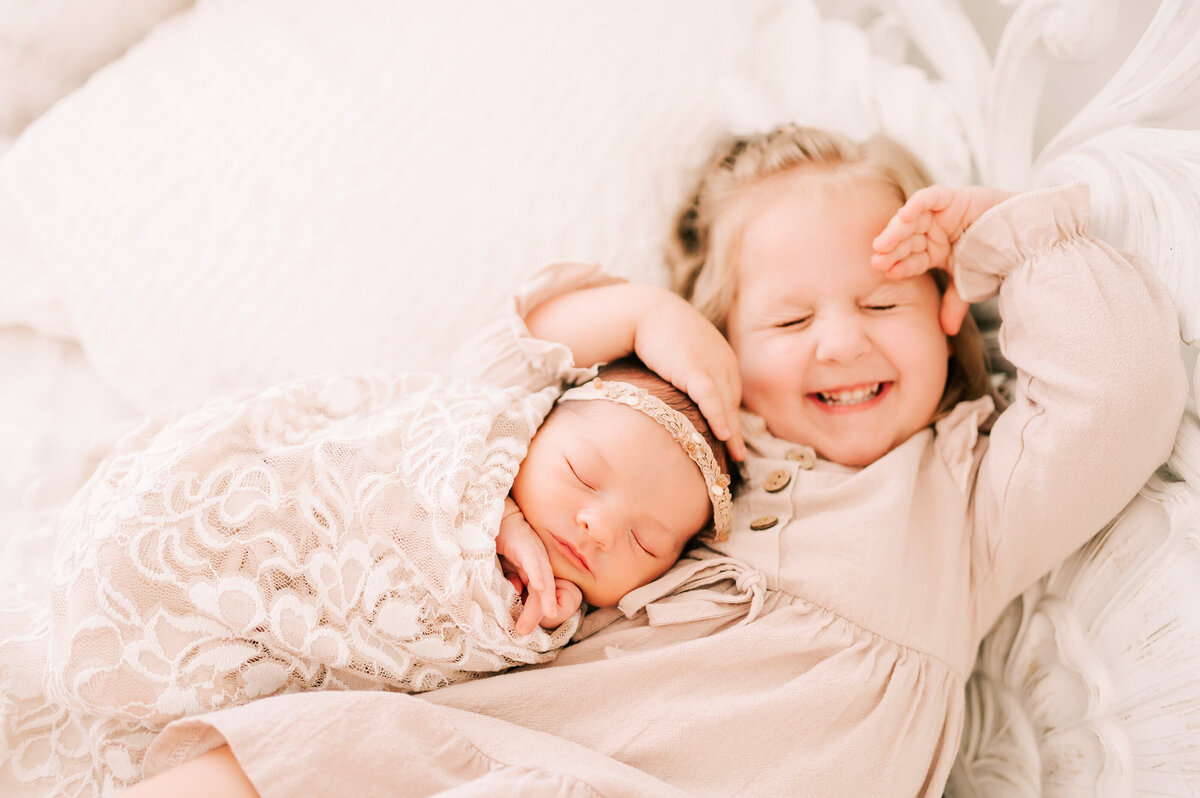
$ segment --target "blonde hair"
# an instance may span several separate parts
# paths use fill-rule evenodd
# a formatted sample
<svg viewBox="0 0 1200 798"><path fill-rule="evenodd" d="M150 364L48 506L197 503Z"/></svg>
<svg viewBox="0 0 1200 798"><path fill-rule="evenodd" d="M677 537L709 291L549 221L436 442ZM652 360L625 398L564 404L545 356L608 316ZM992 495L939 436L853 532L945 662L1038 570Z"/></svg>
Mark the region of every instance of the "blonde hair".
<svg viewBox="0 0 1200 798"><path fill-rule="evenodd" d="M717 148L700 173L697 186L678 214L666 255L673 288L724 332L736 291L736 266L734 255L742 221L732 211L738 198L767 178L805 167L817 174L873 178L895 191L898 201L903 203L916 191L932 182L925 168L915 156L895 140L878 135L859 142L829 130L786 124L761 134L730 138ZM952 354L945 388L934 417L940 417L962 400L978 398L990 392L984 341L973 319L968 314L960 331L950 339ZM944 292L949 280L941 269L932 272L939 289Z"/></svg>

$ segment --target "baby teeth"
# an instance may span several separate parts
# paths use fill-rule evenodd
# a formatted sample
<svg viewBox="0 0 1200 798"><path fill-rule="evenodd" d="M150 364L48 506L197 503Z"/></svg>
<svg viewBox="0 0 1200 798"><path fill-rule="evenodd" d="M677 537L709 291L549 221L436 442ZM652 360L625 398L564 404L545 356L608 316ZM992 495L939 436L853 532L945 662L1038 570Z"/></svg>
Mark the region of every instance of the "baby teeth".
<svg viewBox="0 0 1200 798"><path fill-rule="evenodd" d="M830 392L818 392L817 394L821 401L829 405L842 406L857 404L867 401L875 397L881 391L882 383L877 383L869 387L862 387L846 391Z"/></svg>

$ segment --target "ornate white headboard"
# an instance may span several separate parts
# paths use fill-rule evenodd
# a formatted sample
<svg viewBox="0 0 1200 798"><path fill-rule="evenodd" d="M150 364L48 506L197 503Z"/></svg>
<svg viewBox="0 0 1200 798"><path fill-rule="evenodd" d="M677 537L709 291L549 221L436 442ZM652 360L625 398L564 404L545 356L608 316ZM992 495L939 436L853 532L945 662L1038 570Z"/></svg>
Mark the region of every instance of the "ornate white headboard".
<svg viewBox="0 0 1200 798"><path fill-rule="evenodd" d="M1122 250L1139 253L1153 265L1176 300L1186 359L1192 361L1193 400L1170 462L1115 523L1011 606L984 643L969 688L969 718L949 792L955 796L1055 796L1196 795L1200 793L1200 435L1195 410L1200 381L1195 360L1200 343L1200 2L1164 0L1160 4L1113 0L896 0L873 2L826 2L827 12L852 18L881 46L924 68L941 84L960 114L978 182L1018 189L1086 179L1092 189L1094 230Z"/></svg>

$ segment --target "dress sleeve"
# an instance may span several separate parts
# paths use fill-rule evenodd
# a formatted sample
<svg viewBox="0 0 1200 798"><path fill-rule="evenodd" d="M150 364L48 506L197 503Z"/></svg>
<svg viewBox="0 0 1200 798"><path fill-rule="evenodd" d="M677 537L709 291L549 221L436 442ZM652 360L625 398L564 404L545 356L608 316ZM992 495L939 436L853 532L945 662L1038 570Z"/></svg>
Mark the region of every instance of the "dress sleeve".
<svg viewBox="0 0 1200 798"><path fill-rule="evenodd" d="M971 497L973 579L976 590L976 636L983 634L1006 604L1101 529L1127 503L1156 468L1168 457L1183 412L1186 390L1175 310L1165 290L1143 260L1124 256L1089 233L1089 194L1084 184L1021 194L987 211L966 233L955 250L955 279L962 297L974 303L999 292L1001 350L1017 369L1014 400L993 425Z"/></svg>
<svg viewBox="0 0 1200 798"><path fill-rule="evenodd" d="M450 372L506 387L520 386L535 392L550 386L563 386L588 380L595 375L595 368L575 367L571 350L564 344L533 338L525 323L525 318L538 304L573 291L617 283L625 281L607 274L599 265L564 262L550 264L534 273L519 289L497 316L485 322L479 330L459 348L449 367Z"/></svg>

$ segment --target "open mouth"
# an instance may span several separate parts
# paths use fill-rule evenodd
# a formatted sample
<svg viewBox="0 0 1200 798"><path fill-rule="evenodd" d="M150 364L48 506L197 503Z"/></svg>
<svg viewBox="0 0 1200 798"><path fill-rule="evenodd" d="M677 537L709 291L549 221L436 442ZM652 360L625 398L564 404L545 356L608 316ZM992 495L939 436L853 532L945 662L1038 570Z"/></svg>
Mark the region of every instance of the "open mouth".
<svg viewBox="0 0 1200 798"><path fill-rule="evenodd" d="M878 382L843 390L824 392L815 392L811 395L820 403L828 407L850 407L867 403L879 397L890 383Z"/></svg>

